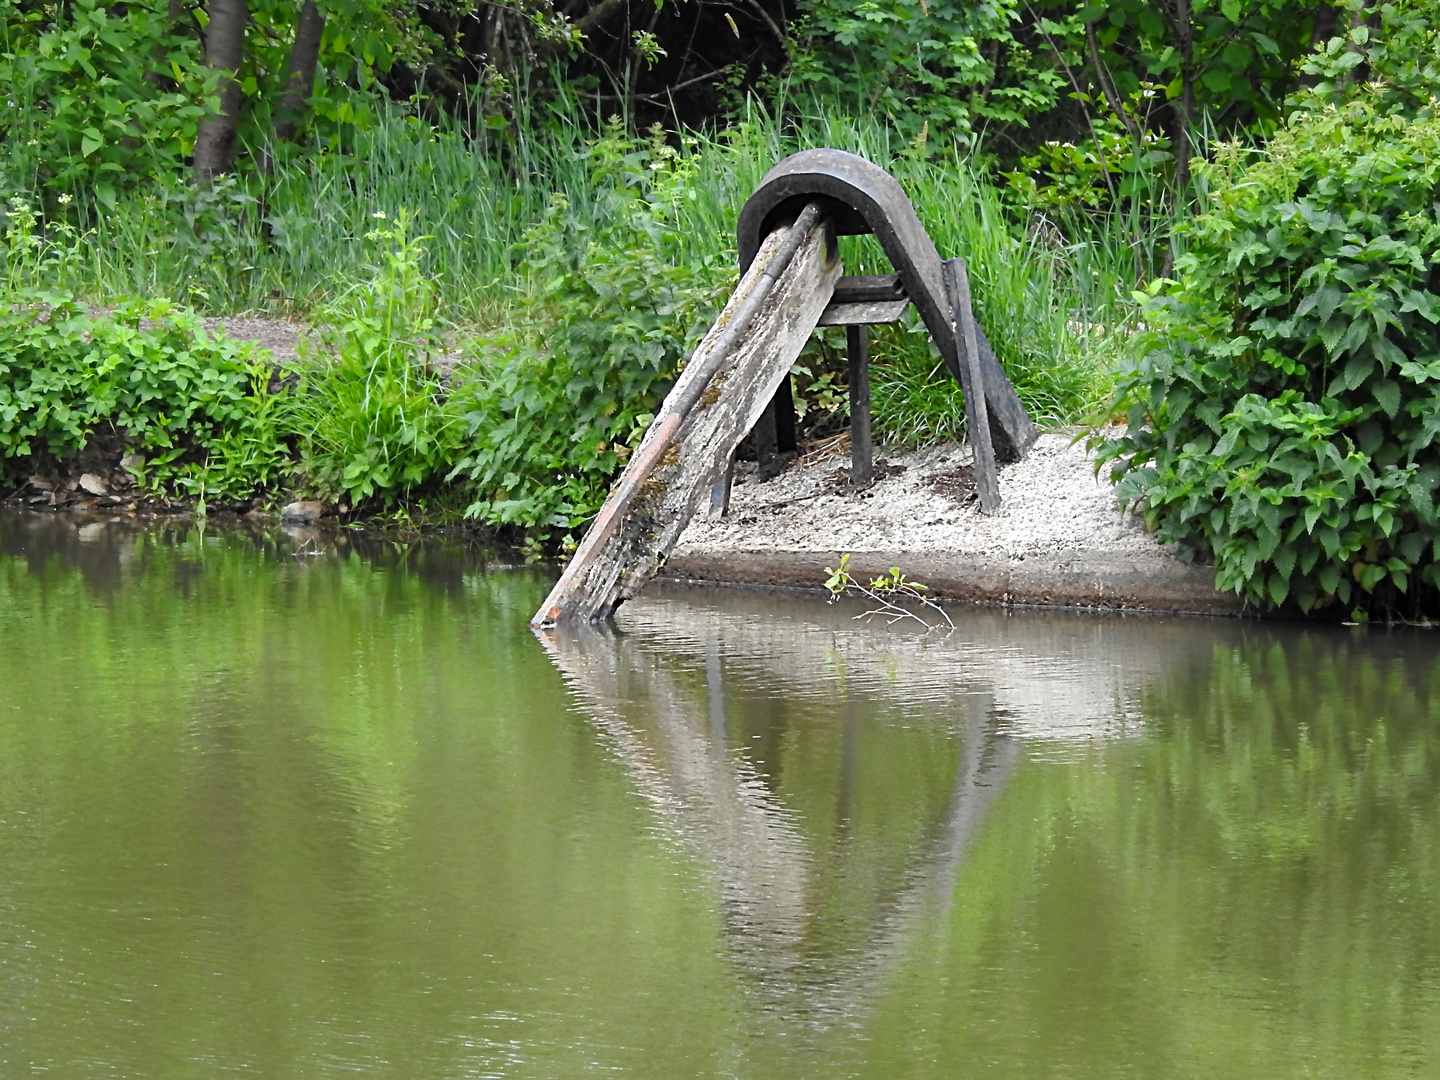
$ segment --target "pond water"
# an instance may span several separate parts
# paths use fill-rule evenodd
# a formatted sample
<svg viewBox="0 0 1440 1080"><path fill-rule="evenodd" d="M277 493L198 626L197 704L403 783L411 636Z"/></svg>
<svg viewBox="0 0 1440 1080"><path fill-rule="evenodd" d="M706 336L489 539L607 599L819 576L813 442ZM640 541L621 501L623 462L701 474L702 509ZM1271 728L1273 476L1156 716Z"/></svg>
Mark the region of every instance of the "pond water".
<svg viewBox="0 0 1440 1080"><path fill-rule="evenodd" d="M961 612L947 635L866 624L810 598L667 588L623 608L616 629L538 640L525 626L551 577L443 544L389 545L359 539L94 523L0 516L0 1076L195 1078L231 1076L802 1078L1431 1077L1440 1065L1440 652L1429 633L1194 620Z"/></svg>

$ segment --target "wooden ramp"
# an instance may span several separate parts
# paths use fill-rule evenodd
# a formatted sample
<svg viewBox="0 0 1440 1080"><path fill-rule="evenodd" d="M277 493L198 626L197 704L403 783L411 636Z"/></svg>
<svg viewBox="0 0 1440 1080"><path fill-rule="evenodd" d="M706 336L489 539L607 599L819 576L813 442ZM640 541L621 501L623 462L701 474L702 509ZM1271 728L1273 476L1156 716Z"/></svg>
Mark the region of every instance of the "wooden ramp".
<svg viewBox="0 0 1440 1080"><path fill-rule="evenodd" d="M755 426L801 352L831 298L841 267L834 231L813 202L791 223L769 233L720 317L694 353L560 579L531 622L535 627L606 619L620 602L636 594L665 560L701 502L724 477L739 443Z"/></svg>

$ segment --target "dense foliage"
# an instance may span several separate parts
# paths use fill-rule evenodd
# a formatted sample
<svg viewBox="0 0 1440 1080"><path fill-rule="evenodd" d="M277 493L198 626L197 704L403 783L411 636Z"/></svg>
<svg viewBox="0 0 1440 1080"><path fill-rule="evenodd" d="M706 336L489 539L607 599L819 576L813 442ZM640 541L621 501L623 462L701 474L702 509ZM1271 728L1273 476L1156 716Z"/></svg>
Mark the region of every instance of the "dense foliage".
<svg viewBox="0 0 1440 1080"><path fill-rule="evenodd" d="M410 215L402 211L393 223L379 210L372 216L378 226L367 234L379 256L368 272L325 311L317 356L307 344L292 374L297 386L287 418L298 452L299 471L306 485L327 496L343 496L356 506L368 500L384 506L440 477L460 451L459 424L437 365L445 346L434 319L434 289L419 267L423 238L412 236Z"/></svg>
<svg viewBox="0 0 1440 1080"><path fill-rule="evenodd" d="M2 345L13 375L1 413L3 459L66 458L108 431L147 462L142 480L155 493L231 498L296 489L367 510L419 505L559 536L584 525L734 277L733 216L764 170L784 154L815 144L855 150L895 172L942 251L968 257L979 316L1027 407L1041 423L1076 423L1103 401L1136 316L1125 295L1139 284L1150 300L1140 363L1123 387L1137 404L1129 434L1107 448L1126 497L1142 504L1163 537L1215 558L1222 583L1263 604L1393 606L1439 584L1431 424L1434 190L1433 106L1440 52L1427 4L1408 0L1002 0L971 6L938 0L752 0L728 6L633 0L523 0L471 8L364 0L140 0L119 8L88 0L0 0L0 197L9 200ZM917 320L874 334L876 431L895 444L963 436L963 403ZM204 311L302 314L322 328L318 344L275 384L249 353L208 333L170 300ZM811 433L843 425L844 367L836 333L820 334L794 371ZM889 263L864 239L843 245L849 273L886 272ZM1305 107L1286 125L1284 102L1303 88ZM638 137L647 119L672 125Z"/></svg>
<svg viewBox="0 0 1440 1080"><path fill-rule="evenodd" d="M1178 264L1179 281L1150 305L1146 355L1121 388L1135 399L1127 435L1106 447L1121 496L1135 503L1164 540L1215 558L1218 583L1263 606L1293 599L1302 607L1415 610L1440 584L1440 523L1436 509L1440 454L1440 122L1430 111L1391 111L1367 93L1340 105L1323 104L1298 112L1261 154L1228 146L1204 172L1210 191L1204 210L1184 231L1188 252Z"/></svg>
<svg viewBox="0 0 1440 1080"><path fill-rule="evenodd" d="M678 154L658 136L650 145L631 141L614 126L592 149L592 188L599 196L594 223L587 226L563 197L557 197L523 240L534 283L524 319L513 330L478 341L481 362L469 387L459 394L465 405L465 454L453 471L474 485L476 496L466 513L485 520L569 530L585 522L603 502L609 483L641 436L682 364L719 311L720 285L733 277L733 257L721 247L685 259L679 207L694 182L699 159Z"/></svg>
<svg viewBox="0 0 1440 1080"><path fill-rule="evenodd" d="M677 149L658 131L636 138L615 123L593 140L573 130L526 147L558 192L537 207L534 187L517 187L512 198L483 200L473 187L501 182L501 173L454 136L401 117L386 120L373 135L374 154L347 173L317 172L308 186L292 173L270 204L272 243L227 214L235 189L222 181L189 194L173 240L161 229L165 206L144 207L157 236L101 221L93 232L60 225L41 237L33 213L11 212L11 295L50 281L111 295L130 287L132 269L151 275L149 288L234 310L269 282L313 289L317 341L285 375L286 392L273 404L284 450L282 470L251 486L263 500L296 489L363 512L467 513L477 521L563 538L593 514L648 418L735 279L733 209L773 159L819 142L853 149L894 169L941 248L969 252L980 315L1031 413L1042 422L1070 421L1103 401L1114 338L1085 329L1110 318L1091 306L1116 269L1084 265L1080 249L1061 249L1052 235L1010 223L1000 193L957 157L941 161L890 138L883 126L835 121L786 133L778 122L758 114L721 138L689 138ZM964 403L918 319L875 335L874 370L876 427L889 441L913 443L963 435ZM795 371L806 430L836 431L845 421L843 334L818 335ZM847 243L846 263L857 273L886 269L874 242ZM249 276L226 275L226 251L250 258ZM375 202L357 204L345 177L375 192ZM439 176L456 179L456 194L426 181ZM119 220L133 202L121 195ZM156 494L184 494L171 483Z"/></svg>
<svg viewBox="0 0 1440 1080"><path fill-rule="evenodd" d="M113 206L117 190L168 180L194 144L197 127L215 87L213 75L201 65L199 40L166 21L164 8L131 5L123 14L97 0L72 0L63 19L47 17L50 13L2 0L0 12L5 18L4 48L0 53L0 84L7 92L0 123L6 143L2 174L12 187L30 186L57 194L92 193L102 206Z"/></svg>
<svg viewBox="0 0 1440 1080"><path fill-rule="evenodd" d="M524 137L532 101L579 95L600 115L704 127L734 118L751 92L775 101L786 93L883 115L903 133L984 146L1010 165L1029 155L1045 187L1066 189L1076 177L1110 194L1142 157L1162 156L1183 186L1194 128L1203 113L1224 130L1262 132L1273 123L1311 45L1350 25L1378 25L1378 15L1353 0L1007 0L971 6L940 0L758 0L722 5L656 0L515 0L495 5L405 4L380 0L204 0L137 0L120 8L89 0L0 0L0 79L12 104L0 110L9 182L57 193L93 188L99 198L191 168L203 182L229 170L263 174L299 156L350 152L389 97L433 123L447 112L494 136ZM219 119L225 126L224 146L214 161L207 133ZM1049 154L1044 147L1078 148L1082 155Z"/></svg>
<svg viewBox="0 0 1440 1080"><path fill-rule="evenodd" d="M19 461L33 469L76 453L95 439L117 439L135 479L153 491L169 491L204 501L247 498L257 487L280 480L285 455L280 436L280 398L270 392L271 369L251 346L207 333L197 317L162 302L130 302L112 313L92 314L64 293L10 298L0 304L0 479Z"/></svg>
<svg viewBox="0 0 1440 1080"><path fill-rule="evenodd" d="M1067 87L1053 56L1043 49L1038 53L1020 18L1025 7L1017 0L981 4L936 0L918 6L909 0L882 0L858 4L850 0L814 0L807 9L793 73L796 85L814 89L827 98L861 102L885 115L911 136L924 128L969 137L974 129L990 125L1019 126L1054 109Z"/></svg>

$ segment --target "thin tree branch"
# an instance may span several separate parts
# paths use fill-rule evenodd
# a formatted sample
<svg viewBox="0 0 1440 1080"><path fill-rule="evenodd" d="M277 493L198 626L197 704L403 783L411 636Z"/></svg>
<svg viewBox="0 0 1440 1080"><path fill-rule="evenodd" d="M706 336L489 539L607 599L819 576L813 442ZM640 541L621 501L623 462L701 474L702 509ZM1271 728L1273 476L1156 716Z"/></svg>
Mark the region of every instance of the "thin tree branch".
<svg viewBox="0 0 1440 1080"><path fill-rule="evenodd" d="M627 5L627 0L600 0L602 1L574 23L575 28L583 35L587 33L609 18L620 8Z"/></svg>
<svg viewBox="0 0 1440 1080"><path fill-rule="evenodd" d="M695 0L695 16L687 43L685 52L681 59L677 73L677 77L683 76L692 56L694 43L703 12L705 0Z"/></svg>
<svg viewBox="0 0 1440 1080"><path fill-rule="evenodd" d="M1087 22L1085 27L1087 44L1090 58L1103 94L1112 111L1130 134L1138 147L1142 140L1142 134L1134 120L1125 110L1123 103L1110 77L1108 70L1099 52L1098 41L1093 22Z"/></svg>
<svg viewBox="0 0 1440 1080"><path fill-rule="evenodd" d="M787 61L790 56L788 40L782 30L758 0L745 0L770 30L780 47Z"/></svg>
<svg viewBox="0 0 1440 1080"><path fill-rule="evenodd" d="M723 76L730 70L728 66L715 70L705 75L694 77L685 81L666 88L657 94L636 95L635 100L642 100L657 104L664 104L664 97L689 87L710 81Z"/></svg>
<svg viewBox="0 0 1440 1080"><path fill-rule="evenodd" d="M1039 17L1029 2L1025 0L1026 9L1059 63L1076 94L1077 102L1080 106L1098 153L1104 153L1089 110L1086 104L1087 95L1081 90L1073 71L1066 61L1048 32L1043 28ZM1112 204L1118 206L1118 194L1102 157L1101 169Z"/></svg>

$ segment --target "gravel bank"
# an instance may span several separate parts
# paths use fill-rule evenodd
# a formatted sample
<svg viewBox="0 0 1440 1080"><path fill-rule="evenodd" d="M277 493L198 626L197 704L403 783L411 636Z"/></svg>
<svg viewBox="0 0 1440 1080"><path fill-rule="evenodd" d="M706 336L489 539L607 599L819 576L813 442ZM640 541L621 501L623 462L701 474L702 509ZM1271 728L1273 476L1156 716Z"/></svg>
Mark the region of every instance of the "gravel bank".
<svg viewBox="0 0 1440 1080"><path fill-rule="evenodd" d="M968 483L969 448L951 445L881 457L879 470L889 473L858 494L848 488L848 453L795 462L782 476L761 484L752 465L742 464L727 518L697 518L682 536L681 547L710 550L867 550L902 547L912 551L959 552L1016 558L1067 551L1120 551L1169 557L1135 516L1121 514L1109 484L1095 475L1092 455L1065 435L1043 434L1024 460L1000 469L1002 508L997 515L981 515Z"/></svg>
<svg viewBox="0 0 1440 1080"><path fill-rule="evenodd" d="M205 326L213 331L218 331L236 340L251 341L270 352L277 363L289 363L298 359L301 339L307 340L312 354L319 350L319 333L321 328L304 323L264 318L235 316L231 317L211 317L203 320ZM433 369L448 379L462 359L461 352L451 350L433 358L431 364Z"/></svg>
<svg viewBox="0 0 1440 1080"><path fill-rule="evenodd" d="M271 352L276 362L289 362L298 358L298 348L301 336L311 337L311 329L303 323L267 318L235 316L231 317L210 317L203 320L204 326L213 332L220 332L233 339L253 342Z"/></svg>
<svg viewBox="0 0 1440 1080"><path fill-rule="evenodd" d="M981 602L1231 613L1241 610L1236 597L1214 592L1212 570L1180 563L1147 532L1138 518L1121 512L1109 483L1095 475L1093 456L1069 435L1043 434L1024 460L1000 469L1001 512L982 516L968 478L969 448L954 445L880 456L876 482L858 493L848 487L848 456L842 442L797 461L781 476L762 484L750 464L739 468L727 518L697 517L683 535L665 571L679 579L816 588L824 579L823 569L848 551L858 573L877 573L895 564L942 595Z"/></svg>

